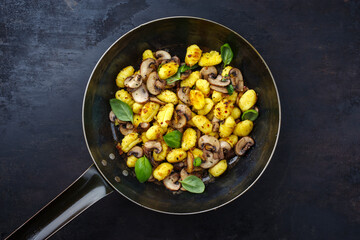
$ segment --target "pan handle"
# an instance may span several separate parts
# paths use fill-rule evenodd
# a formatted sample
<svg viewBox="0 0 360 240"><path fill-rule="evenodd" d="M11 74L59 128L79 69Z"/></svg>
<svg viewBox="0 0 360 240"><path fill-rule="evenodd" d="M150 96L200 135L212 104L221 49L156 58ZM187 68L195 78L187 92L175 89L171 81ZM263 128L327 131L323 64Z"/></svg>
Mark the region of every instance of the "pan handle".
<svg viewBox="0 0 360 240"><path fill-rule="evenodd" d="M14 239L18 240L23 239L46 239L51 236L73 219L93 204L102 198L113 192L113 188L109 185L101 175L93 164L73 183L26 222L5 239L13 240Z"/></svg>

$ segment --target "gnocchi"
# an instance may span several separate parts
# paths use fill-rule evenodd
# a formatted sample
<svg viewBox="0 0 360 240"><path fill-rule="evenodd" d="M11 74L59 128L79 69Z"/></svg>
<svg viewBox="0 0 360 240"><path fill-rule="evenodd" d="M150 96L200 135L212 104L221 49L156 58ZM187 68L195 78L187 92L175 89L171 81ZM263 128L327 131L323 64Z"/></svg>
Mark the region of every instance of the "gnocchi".
<svg viewBox="0 0 360 240"><path fill-rule="evenodd" d="M123 136L116 146L120 154L125 154L124 162L128 168L133 168L139 181L160 182L168 189L174 191L185 191L186 185L181 183L189 175L201 177L219 177L225 173L228 168L227 155L230 146L240 158L244 154L244 149L237 150L238 146L246 140L253 144L253 139L249 136L253 129L254 125L243 112L252 109L258 109L257 102L257 92L245 86L243 77L237 78L242 73L234 66L229 66L228 59L224 59L224 64L219 65L223 60L219 51L213 50L204 52L196 43L187 47L183 61L164 50L143 49L141 65L123 67L116 77L115 82L118 88L115 94L116 101L123 109L112 109L109 115L110 119ZM145 163L147 170L142 172L147 175L139 178L139 168ZM182 178L180 183L177 173Z"/></svg>

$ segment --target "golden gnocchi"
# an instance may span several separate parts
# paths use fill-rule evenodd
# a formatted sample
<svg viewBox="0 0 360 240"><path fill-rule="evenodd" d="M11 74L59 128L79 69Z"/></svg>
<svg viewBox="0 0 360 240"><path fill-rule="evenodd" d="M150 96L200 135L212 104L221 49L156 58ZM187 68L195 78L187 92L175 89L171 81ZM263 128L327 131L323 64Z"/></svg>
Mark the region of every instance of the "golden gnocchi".
<svg viewBox="0 0 360 240"><path fill-rule="evenodd" d="M246 150L239 148L245 139L253 144L254 140L249 136L255 124L250 120L249 113L241 114L250 109L258 109L256 92L244 85L244 80L240 70L235 65L231 66L226 56L223 60L221 51L212 50L204 52L198 45L194 44L187 47L184 60L174 56L165 50L143 49L139 56L142 60L140 65L126 66L122 68L116 77L115 82L118 88L115 92L115 100L111 99L110 103L112 110L109 115L109 119L119 131L122 137L116 146L120 154L124 155L124 162L128 168L134 168L135 174L140 182L161 182L168 190L175 191L188 190L183 182L189 176L195 177L202 183L201 177L220 177L228 169L227 154L235 152L238 156L242 157ZM112 105L113 100L117 103L116 107ZM229 148L236 150L229 152Z"/></svg>

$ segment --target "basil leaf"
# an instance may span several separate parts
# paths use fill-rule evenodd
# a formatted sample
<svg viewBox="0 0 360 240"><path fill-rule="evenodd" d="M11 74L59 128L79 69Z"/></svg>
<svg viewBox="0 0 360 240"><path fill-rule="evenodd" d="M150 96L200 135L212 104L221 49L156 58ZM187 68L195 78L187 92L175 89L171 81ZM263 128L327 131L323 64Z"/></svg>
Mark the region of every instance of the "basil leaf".
<svg viewBox="0 0 360 240"><path fill-rule="evenodd" d="M226 87L229 95L232 95L234 91L234 88L232 84L230 84Z"/></svg>
<svg viewBox="0 0 360 240"><path fill-rule="evenodd" d="M196 166L200 166L202 162L202 161L200 157L196 157L193 161L193 165Z"/></svg>
<svg viewBox="0 0 360 240"><path fill-rule="evenodd" d="M245 111L242 115L241 119L244 121L245 120L249 120L254 121L256 120L258 116L258 112L256 110L252 109Z"/></svg>
<svg viewBox="0 0 360 240"><path fill-rule="evenodd" d="M225 44L221 46L221 57L224 64L224 67L229 64L230 64L231 60L232 62L233 57L233 53L229 44L227 43L225 43Z"/></svg>
<svg viewBox="0 0 360 240"><path fill-rule="evenodd" d="M182 184L182 187L186 189L188 191L192 193L203 193L205 189L205 186L202 180L199 178L193 175L191 175L187 177L182 181L178 181Z"/></svg>
<svg viewBox="0 0 360 240"><path fill-rule="evenodd" d="M137 178L139 182L143 183L149 179L152 173L152 167L149 160L144 156L143 156L136 161L135 166L135 173Z"/></svg>
<svg viewBox="0 0 360 240"><path fill-rule="evenodd" d="M177 73L174 75L166 79L167 83L170 84L175 82L179 80L180 80L181 76L181 73L183 73L190 69L194 69L198 67L198 66L196 63L195 65L191 67L185 64L182 64L178 69Z"/></svg>
<svg viewBox="0 0 360 240"><path fill-rule="evenodd" d="M172 148L180 148L181 146L182 133L180 131L176 130L173 131L169 133L162 137L167 145Z"/></svg>
<svg viewBox="0 0 360 240"><path fill-rule="evenodd" d="M181 74L179 70L178 71L175 75L174 75L166 79L167 83L170 84L175 82L179 80L180 80L180 78Z"/></svg>
<svg viewBox="0 0 360 240"><path fill-rule="evenodd" d="M111 99L110 98L110 102L111 108L113 112L118 119L122 121L129 121L133 122L133 112L130 106L124 102L115 98Z"/></svg>
<svg viewBox="0 0 360 240"><path fill-rule="evenodd" d="M179 67L178 71L181 73L185 72L190 69L190 66L186 65L187 64L183 64Z"/></svg>

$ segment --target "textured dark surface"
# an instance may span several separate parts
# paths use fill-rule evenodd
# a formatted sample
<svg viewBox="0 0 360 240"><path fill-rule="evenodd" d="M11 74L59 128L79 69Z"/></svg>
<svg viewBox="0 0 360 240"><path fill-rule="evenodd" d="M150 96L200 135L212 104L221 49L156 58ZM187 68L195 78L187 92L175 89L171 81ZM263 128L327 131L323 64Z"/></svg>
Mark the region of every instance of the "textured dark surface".
<svg viewBox="0 0 360 240"><path fill-rule="evenodd" d="M246 194L223 208L205 214L190 216L171 216L153 212L139 207L117 194L112 194L91 207L59 232L51 239L276 239L358 239L360 235L360 120L360 1L220 1L188 1L92 1L14 1L1 0L0 8L0 239L6 236L76 179L91 163L83 138L81 122L81 109L83 94L89 75L100 56L117 38L137 25L156 18L174 15L189 15L202 17L219 22L235 30L252 43L267 61L278 85L282 106L282 126L279 143L272 161L262 177Z"/></svg>

